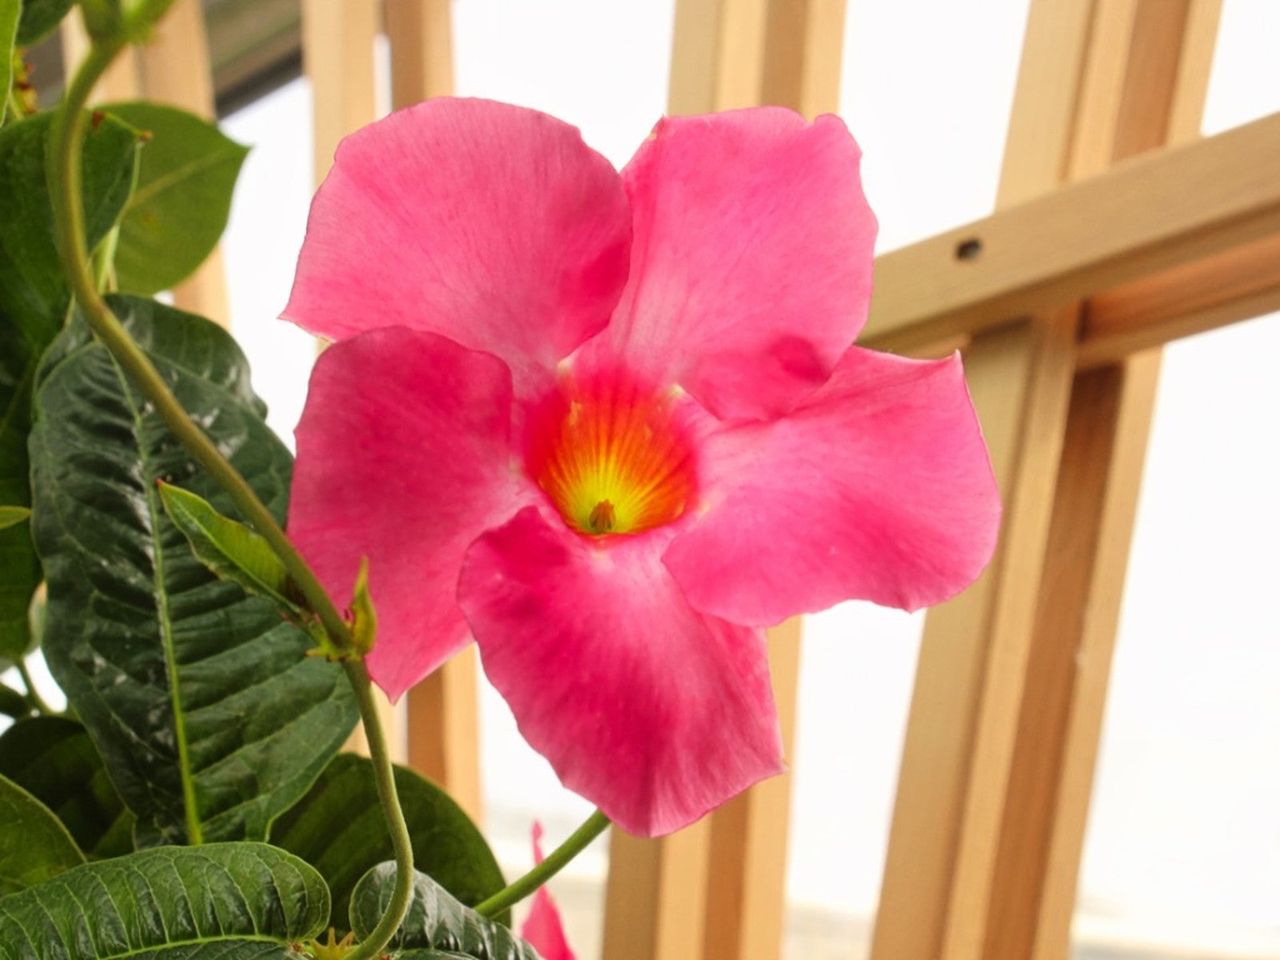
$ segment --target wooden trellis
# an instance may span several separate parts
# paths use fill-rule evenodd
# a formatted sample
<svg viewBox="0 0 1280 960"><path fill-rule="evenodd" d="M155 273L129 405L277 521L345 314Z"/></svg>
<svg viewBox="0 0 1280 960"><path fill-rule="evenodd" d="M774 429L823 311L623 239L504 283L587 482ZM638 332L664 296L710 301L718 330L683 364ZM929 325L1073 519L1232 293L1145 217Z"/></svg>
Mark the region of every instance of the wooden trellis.
<svg viewBox="0 0 1280 960"><path fill-rule="evenodd" d="M1280 115L1198 141L1221 0L1032 0L995 214L879 258L867 345L927 356L961 346L1006 503L1002 543L990 570L971 590L928 616L909 724L873 950L874 960L1065 960L1117 616L1162 346L1170 340L1280 308ZM616 835L612 842L604 946L606 960L778 960L783 930L789 782L782 778L763 784L682 833L654 842ZM844 0L677 0L669 105L676 114L762 103L784 104L810 116L837 108ZM326 0L303 0L305 64L314 94L316 174L322 177L339 137L376 116L374 37L384 31L390 43L393 106L450 91L452 67L448 0ZM469 651L410 693L406 756L480 816L475 657ZM181 0L152 46L105 78L102 100L144 94L209 113L208 61L197 0ZM770 651L785 740L790 749L798 680L799 622L772 630ZM226 320L221 268L217 260L178 294L180 304Z"/></svg>

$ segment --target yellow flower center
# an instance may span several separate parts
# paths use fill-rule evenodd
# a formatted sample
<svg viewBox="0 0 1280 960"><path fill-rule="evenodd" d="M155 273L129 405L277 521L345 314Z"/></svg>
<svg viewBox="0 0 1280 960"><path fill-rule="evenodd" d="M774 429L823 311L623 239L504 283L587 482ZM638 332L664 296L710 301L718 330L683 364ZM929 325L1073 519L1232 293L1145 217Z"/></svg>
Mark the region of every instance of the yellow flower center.
<svg viewBox="0 0 1280 960"><path fill-rule="evenodd" d="M683 514L694 493L694 469L688 440L674 413L675 395L646 392L622 378L602 379L591 383L566 382L561 392L532 414L528 465L531 474L572 529L591 536L633 534L674 521Z"/></svg>

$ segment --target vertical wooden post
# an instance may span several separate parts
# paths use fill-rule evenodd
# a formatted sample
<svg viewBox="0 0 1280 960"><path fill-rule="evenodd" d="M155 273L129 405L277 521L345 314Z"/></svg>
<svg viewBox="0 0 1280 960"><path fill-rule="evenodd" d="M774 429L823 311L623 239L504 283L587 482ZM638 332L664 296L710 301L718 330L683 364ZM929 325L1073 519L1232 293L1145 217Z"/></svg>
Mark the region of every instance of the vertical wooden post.
<svg viewBox="0 0 1280 960"><path fill-rule="evenodd" d="M1056 317L1034 319L976 339L968 354L970 380L1006 502L1001 546L989 572L967 594L931 614L927 625L900 784L873 954L876 960L1030 960L1035 918L1050 890L1035 862L1053 821L1046 798L1055 788L1041 751L1071 692L1055 688L1076 651L1069 627L1058 639L1045 638L1046 621L1095 599L1083 594L1090 588L1118 592L1155 378L1156 362L1136 359L1129 368L1075 381L1073 342L1076 311L1069 307ZM1000 203L1022 201L1067 179L1093 174L1117 158L1162 141L1170 111L1142 100L1162 79L1181 75L1181 38L1189 4L1147 0L1036 0L1032 5L1001 184ZM1075 872L1068 889L1057 892L1053 910L1069 921ZM1113 608L1089 619L1095 629L1115 616ZM1034 954L1037 960L1066 957L1065 950ZM1063 830L1058 841L1063 853L1073 844ZM1081 514L1089 489L1100 496ZM1077 796L1081 824L1088 793ZM1079 772L1068 778L1079 791ZM1078 759L1084 742L1070 747Z"/></svg>
<svg viewBox="0 0 1280 960"><path fill-rule="evenodd" d="M345 135L377 118L377 97L374 44L380 25L380 6L368 0L303 0L302 9L304 70L311 86L312 97L314 182L318 185L328 172L339 142ZM397 712L375 687L375 695L379 700L381 720L387 732L393 759L404 760L404 738ZM362 730L357 729L348 742L347 749L367 753L367 745Z"/></svg>
<svg viewBox="0 0 1280 960"><path fill-rule="evenodd" d="M149 99L171 103L208 120L215 120L215 108L210 59L201 0L179 0L155 28L151 40L140 50L144 95ZM206 316L225 326L230 323L225 274L221 249L217 247L193 275L180 283L172 290L176 307Z"/></svg>
<svg viewBox="0 0 1280 960"><path fill-rule="evenodd" d="M604 955L610 960L680 960L699 955L717 960L774 960L780 953L785 913L785 879L791 780L786 774L754 787L685 832L655 841L638 840L616 831L612 842L606 914ZM837 108L845 4L838 0L678 0L668 107L673 114L693 114L766 103L788 106L810 116ZM769 632L769 658L785 751L791 754L799 669L800 622L797 618Z"/></svg>
<svg viewBox="0 0 1280 960"><path fill-rule="evenodd" d="M1108 680L1131 537L1158 378L1159 350L1077 376L1074 386L1046 559L1045 584L1040 599L992 892L985 956L1065 960L1070 954L1070 928ZM1074 153L1073 171L1083 174L1165 143L1182 143L1198 135L1221 0L1159 3L1143 0L1121 24L1099 23L1128 43L1122 69L1094 99L1110 103L1111 124L1096 118L1092 143Z"/></svg>
<svg viewBox="0 0 1280 960"><path fill-rule="evenodd" d="M410 766L445 787L474 821L482 817L482 798L479 768L478 687L478 662L475 647L471 645L409 691L407 703L407 757ZM391 105L395 110L431 97L450 94L453 86L451 15L449 0L386 0L384 9L391 56Z"/></svg>

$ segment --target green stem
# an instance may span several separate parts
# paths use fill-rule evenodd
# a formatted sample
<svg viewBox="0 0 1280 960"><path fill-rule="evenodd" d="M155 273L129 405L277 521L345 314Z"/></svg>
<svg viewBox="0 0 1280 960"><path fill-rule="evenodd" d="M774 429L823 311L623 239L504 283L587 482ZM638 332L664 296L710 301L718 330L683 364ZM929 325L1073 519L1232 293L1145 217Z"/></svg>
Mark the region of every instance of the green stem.
<svg viewBox="0 0 1280 960"><path fill-rule="evenodd" d="M266 539L339 650L351 650L350 631L312 570L290 543L281 527L244 479L186 413L145 353L138 347L101 296L86 251L80 161L86 121L84 106L94 85L124 43L119 37L93 46L69 88L65 99L54 118L49 145L50 178L59 253L74 296L91 328L182 445L229 495L246 520Z"/></svg>
<svg viewBox="0 0 1280 960"><path fill-rule="evenodd" d="M21 678L26 687L28 700L38 713L44 716L49 716L57 714L41 696L24 660L19 658L15 664Z"/></svg>
<svg viewBox="0 0 1280 960"><path fill-rule="evenodd" d="M491 918L531 895L577 856L581 851L610 826L611 822L601 811L597 810L538 865L502 890L477 905L474 909L483 916Z"/></svg>
<svg viewBox="0 0 1280 960"><path fill-rule="evenodd" d="M143 36L173 0L141 0L127 14L123 28L111 37L96 37L53 120L48 147L49 174L59 255L74 296L92 330L151 404L176 438L228 494L244 516L271 545L334 643L342 650L352 650L351 633L319 581L246 481L188 416L145 353L135 343L100 294L90 266L85 238L82 190L81 152L85 133L85 107L92 88L129 37ZM412 893L413 859L411 842L395 788L392 765L363 661L343 663L358 703L374 768L378 795L386 817L397 864L397 882L392 901L371 937L349 954L347 960L370 960L381 953L402 922Z"/></svg>
<svg viewBox="0 0 1280 960"><path fill-rule="evenodd" d="M368 744L369 755L373 764L378 796L389 829L396 865L396 884L390 901L380 921L368 937L349 953L344 955L344 960L368 960L380 956L397 931L408 909L413 892L414 866L412 843L399 801L394 779L394 770L364 662L347 662L343 665L355 690Z"/></svg>

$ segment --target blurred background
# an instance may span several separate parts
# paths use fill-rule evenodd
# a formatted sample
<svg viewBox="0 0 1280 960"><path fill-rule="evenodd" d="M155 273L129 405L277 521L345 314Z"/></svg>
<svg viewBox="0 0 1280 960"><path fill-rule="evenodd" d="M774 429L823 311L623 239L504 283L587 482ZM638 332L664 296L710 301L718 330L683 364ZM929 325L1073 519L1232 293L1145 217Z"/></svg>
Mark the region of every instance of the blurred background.
<svg viewBox="0 0 1280 960"><path fill-rule="evenodd" d="M1280 324L1271 316L1174 343L1167 348L1126 588L1073 933L1076 960L1151 958L1280 960L1280 624L1273 602L1280 580L1280 428ZM849 0L840 111L864 149L864 184L880 222L881 253L990 213L993 205L1029 0ZM870 944L922 619L854 602L806 620L788 870L787 960L861 960ZM315 349L309 337L275 318L286 301L313 183L310 89L300 70L297 2L214 0L205 4L223 130L252 149L241 176L224 244L233 331L249 355L274 428L291 443ZM621 166L665 109L674 0L453 0L456 92L537 107L579 125L589 143ZM486 828L509 874L528 868L530 823L541 819L553 841L573 828L591 808L561 788L548 766L522 742L501 699L486 687L482 692L481 750ZM1280 1L1225 0L1203 129L1210 134L1280 110ZM607 846L597 845L553 883L580 960L598 958ZM59 69L56 45L38 55L46 87L55 87ZM382 50L384 111L390 83Z"/></svg>

